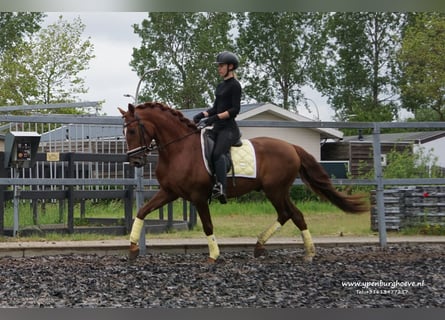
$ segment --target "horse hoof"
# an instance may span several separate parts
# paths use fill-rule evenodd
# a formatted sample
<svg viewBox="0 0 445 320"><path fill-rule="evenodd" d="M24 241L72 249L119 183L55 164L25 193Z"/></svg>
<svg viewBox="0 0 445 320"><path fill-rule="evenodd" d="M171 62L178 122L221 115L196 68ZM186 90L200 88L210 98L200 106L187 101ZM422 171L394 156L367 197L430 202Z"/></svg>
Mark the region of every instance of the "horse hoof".
<svg viewBox="0 0 445 320"><path fill-rule="evenodd" d="M217 260L213 258L209 257L207 259L207 263L210 264L216 264Z"/></svg>
<svg viewBox="0 0 445 320"><path fill-rule="evenodd" d="M129 251L129 257L128 257L130 262L131 262L135 261L139 254L139 247L135 244L131 243Z"/></svg>
<svg viewBox="0 0 445 320"><path fill-rule="evenodd" d="M303 257L303 261L307 263L312 263L313 259L313 256L309 255Z"/></svg>
<svg viewBox="0 0 445 320"><path fill-rule="evenodd" d="M267 256L268 254L268 253L265 247L263 246L257 246L256 248L255 246L254 253L254 257L257 258L263 256Z"/></svg>

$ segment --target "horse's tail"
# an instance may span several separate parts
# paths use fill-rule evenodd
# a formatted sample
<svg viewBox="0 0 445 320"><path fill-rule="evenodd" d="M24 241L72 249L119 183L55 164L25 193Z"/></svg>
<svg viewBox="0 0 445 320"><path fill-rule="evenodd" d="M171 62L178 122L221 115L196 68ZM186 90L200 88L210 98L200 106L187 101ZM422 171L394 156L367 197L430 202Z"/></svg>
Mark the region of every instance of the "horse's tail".
<svg viewBox="0 0 445 320"><path fill-rule="evenodd" d="M318 163L314 157L302 148L294 145L295 149L301 160L301 165L299 173L302 180L311 190L322 198L327 200L342 210L349 213L360 213L369 211L369 206L363 195L355 194L357 195L349 195L338 191L331 182L330 178L322 166Z"/></svg>

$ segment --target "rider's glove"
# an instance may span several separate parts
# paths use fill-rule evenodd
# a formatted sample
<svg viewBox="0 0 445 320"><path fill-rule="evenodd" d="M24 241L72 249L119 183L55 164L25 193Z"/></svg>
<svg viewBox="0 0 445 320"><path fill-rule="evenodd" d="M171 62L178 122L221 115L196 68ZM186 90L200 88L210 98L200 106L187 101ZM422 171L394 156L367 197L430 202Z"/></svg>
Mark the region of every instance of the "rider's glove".
<svg viewBox="0 0 445 320"><path fill-rule="evenodd" d="M200 120L205 117L204 113L203 112L199 112L201 113L196 114L193 118L194 123L199 123Z"/></svg>
<svg viewBox="0 0 445 320"><path fill-rule="evenodd" d="M216 115L215 115L208 117L206 120L206 125L209 126L210 126L217 121L220 120L218 116Z"/></svg>

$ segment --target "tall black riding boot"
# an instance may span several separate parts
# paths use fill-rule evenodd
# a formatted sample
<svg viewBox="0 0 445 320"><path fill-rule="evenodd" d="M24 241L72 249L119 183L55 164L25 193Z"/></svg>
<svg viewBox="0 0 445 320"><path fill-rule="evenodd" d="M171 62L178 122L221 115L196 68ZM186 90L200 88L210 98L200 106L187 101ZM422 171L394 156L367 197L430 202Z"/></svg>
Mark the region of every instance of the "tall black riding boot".
<svg viewBox="0 0 445 320"><path fill-rule="evenodd" d="M217 199L223 204L227 203L226 190L226 183L227 167L226 160L224 156L221 156L215 163L214 165L216 178L217 181L213 188L212 193L212 198L216 198Z"/></svg>

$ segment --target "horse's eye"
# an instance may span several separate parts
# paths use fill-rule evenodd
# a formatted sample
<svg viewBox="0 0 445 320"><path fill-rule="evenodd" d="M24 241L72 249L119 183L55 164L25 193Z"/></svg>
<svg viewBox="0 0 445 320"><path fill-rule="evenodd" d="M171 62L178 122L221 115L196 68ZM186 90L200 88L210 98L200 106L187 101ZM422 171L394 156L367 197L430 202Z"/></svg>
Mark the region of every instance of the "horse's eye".
<svg viewBox="0 0 445 320"><path fill-rule="evenodd" d="M130 128L127 130L127 134L129 134L134 135L136 132L136 130L132 128Z"/></svg>

